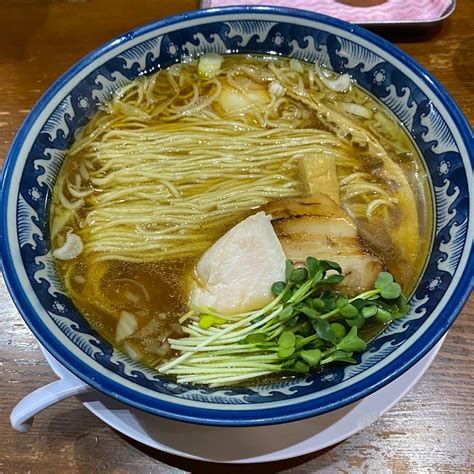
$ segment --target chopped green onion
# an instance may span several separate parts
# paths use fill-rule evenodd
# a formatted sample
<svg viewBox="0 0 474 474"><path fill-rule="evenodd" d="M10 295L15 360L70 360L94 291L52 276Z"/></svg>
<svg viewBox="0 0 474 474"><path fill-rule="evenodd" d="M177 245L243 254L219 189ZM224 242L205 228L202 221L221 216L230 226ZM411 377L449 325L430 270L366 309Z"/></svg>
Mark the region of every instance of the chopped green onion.
<svg viewBox="0 0 474 474"><path fill-rule="evenodd" d="M214 325L220 325L225 323L226 321L225 319L219 318L212 315L206 314L200 316L199 322L199 326L203 329L207 329Z"/></svg>
<svg viewBox="0 0 474 474"><path fill-rule="evenodd" d="M291 58L289 62L290 68L294 71L299 73L303 73L304 71L304 69L301 63L297 59L293 58Z"/></svg>
<svg viewBox="0 0 474 474"><path fill-rule="evenodd" d="M207 53L200 57L198 63L198 73L200 77L205 78L211 78L218 74L221 66L224 59L221 55L214 53Z"/></svg>

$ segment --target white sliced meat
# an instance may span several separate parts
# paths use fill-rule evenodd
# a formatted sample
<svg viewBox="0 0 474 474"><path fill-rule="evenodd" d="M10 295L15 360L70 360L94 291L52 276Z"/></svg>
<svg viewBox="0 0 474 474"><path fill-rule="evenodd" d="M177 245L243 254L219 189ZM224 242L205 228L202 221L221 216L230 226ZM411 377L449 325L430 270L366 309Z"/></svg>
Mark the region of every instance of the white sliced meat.
<svg viewBox="0 0 474 474"><path fill-rule="evenodd" d="M273 216L273 225L282 245L285 255L295 263L303 263L308 256L335 261L341 266L345 278L341 285L351 292L360 292L371 288L377 275L383 268L381 261L365 250L360 241L356 226L350 216L326 194L316 193L310 197L302 198L291 198L271 203L265 206L264 210Z"/></svg>
<svg viewBox="0 0 474 474"><path fill-rule="evenodd" d="M271 286L275 281L284 280L285 255L271 223L271 218L262 211L247 218L235 226L209 248L200 259L196 267L190 287L189 296L189 305L198 307L202 306L209 307L224 314L234 314L250 311L264 306L272 300Z"/></svg>

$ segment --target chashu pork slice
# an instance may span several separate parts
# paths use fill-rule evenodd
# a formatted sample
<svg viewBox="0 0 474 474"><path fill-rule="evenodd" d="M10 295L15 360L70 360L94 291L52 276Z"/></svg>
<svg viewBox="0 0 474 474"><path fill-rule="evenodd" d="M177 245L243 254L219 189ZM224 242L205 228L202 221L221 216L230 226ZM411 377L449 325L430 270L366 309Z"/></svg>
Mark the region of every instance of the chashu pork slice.
<svg viewBox="0 0 474 474"><path fill-rule="evenodd" d="M189 305L197 307L205 306L224 314L235 314L249 311L263 307L272 300L271 286L274 282L284 280L286 256L271 224L271 217L262 212L258 212L239 223L212 245L203 255L197 264L190 286L189 297Z"/></svg>
<svg viewBox="0 0 474 474"><path fill-rule="evenodd" d="M273 225L281 243L285 255L295 263L303 263L308 256L335 261L341 266L345 278L341 285L352 293L359 292L372 288L377 275L383 268L381 261L365 250L361 243L355 223L347 213L327 195L322 193L314 193L310 197L300 198L290 198L273 202L264 206L264 210L273 216Z"/></svg>

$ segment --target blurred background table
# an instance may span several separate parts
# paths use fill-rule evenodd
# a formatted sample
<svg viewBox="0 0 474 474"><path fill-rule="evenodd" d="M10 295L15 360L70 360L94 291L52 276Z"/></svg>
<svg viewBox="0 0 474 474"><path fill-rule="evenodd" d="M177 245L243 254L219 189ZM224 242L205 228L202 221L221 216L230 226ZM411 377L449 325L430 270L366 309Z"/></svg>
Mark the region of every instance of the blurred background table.
<svg viewBox="0 0 474 474"><path fill-rule="evenodd" d="M403 400L369 428L332 448L295 459L246 467L245 472L404 472L474 472L474 361L472 349L474 342L474 295L470 299L451 329L436 360L420 382ZM10 300L2 280L0 288L0 373L2 385L0 408L0 472L118 472L200 472L241 471L245 468L191 461L146 448L118 434L92 415L75 399L69 399L50 408L38 416L29 434L17 434L9 425L9 413L16 403L29 392L56 379L44 360L33 336L25 326ZM81 57L104 42L129 29L165 16L197 8L197 2L184 0L163 1L155 0L2 0L0 7L0 161L4 158L17 129L39 97L54 80ZM389 39L415 58L436 76L452 95L472 124L474 120L474 34L472 23L474 4L473 0L458 0L457 11L439 27L420 34L399 29L388 33Z"/></svg>

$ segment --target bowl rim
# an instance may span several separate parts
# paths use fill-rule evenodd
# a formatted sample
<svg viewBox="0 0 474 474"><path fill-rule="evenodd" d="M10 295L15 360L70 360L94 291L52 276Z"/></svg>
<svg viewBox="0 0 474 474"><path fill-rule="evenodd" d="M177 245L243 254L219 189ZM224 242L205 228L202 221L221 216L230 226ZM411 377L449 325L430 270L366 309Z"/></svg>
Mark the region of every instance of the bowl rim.
<svg viewBox="0 0 474 474"><path fill-rule="evenodd" d="M296 402L290 406L233 411L226 415L226 410L188 407L181 403L173 403L155 399L152 406L145 401L150 399L145 395L137 396L136 392L108 378L105 374L98 372L67 350L55 343L56 339L35 315L35 311L17 276L8 241L2 234L0 249L5 281L11 296L23 319L35 336L56 359L75 375L91 386L127 404L151 413L181 421L202 424L232 426L253 426L289 422L325 413L352 403L372 393L396 378L415 364L435 345L452 324L468 297L474 285L474 274L464 271L442 311L450 313L441 324L433 324L404 352L402 361L392 361L368 377L337 392L337 400L332 393L315 401ZM259 6L231 6L196 10L164 18L132 29L103 44L77 62L56 80L39 99L19 129L12 143L3 166L1 182L1 223L0 232L6 234L7 227L15 223L7 223L7 195L12 179L12 171L24 139L46 105L78 72L114 48L160 28L181 23L185 21L224 15L248 14L281 16L282 20L296 18L319 22L353 34L380 48L401 61L417 76L425 82L429 88L445 105L448 113L458 129L472 167L474 163L474 147L472 130L459 108L441 84L422 66L401 50L384 39L360 27L322 14L291 8ZM474 268L474 253L472 243L464 268ZM474 195L470 192L470 222L473 222L473 205ZM324 398L333 398L321 403ZM474 184L468 181L468 186Z"/></svg>

